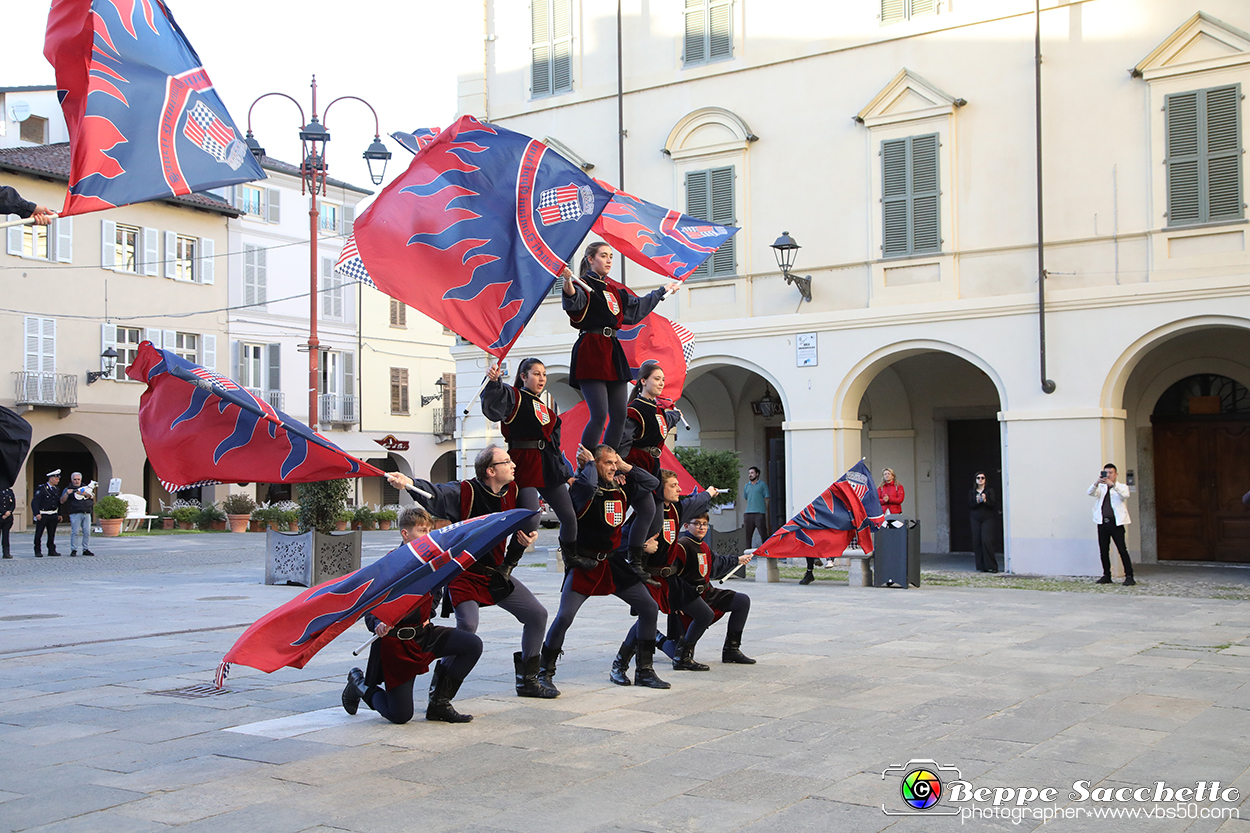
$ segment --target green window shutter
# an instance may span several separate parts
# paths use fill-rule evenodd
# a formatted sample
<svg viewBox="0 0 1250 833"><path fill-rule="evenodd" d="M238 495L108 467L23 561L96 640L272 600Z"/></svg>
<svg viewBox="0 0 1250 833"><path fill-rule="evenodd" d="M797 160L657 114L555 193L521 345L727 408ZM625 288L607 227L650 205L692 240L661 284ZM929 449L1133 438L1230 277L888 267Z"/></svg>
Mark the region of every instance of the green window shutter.
<svg viewBox="0 0 1250 833"><path fill-rule="evenodd" d="M913 137L911 141L912 239L911 253L936 252L941 250L938 157L939 140L936 133L927 136Z"/></svg>
<svg viewBox="0 0 1250 833"><path fill-rule="evenodd" d="M729 226L735 224L734 197L734 168L730 166L710 170L711 223ZM736 275L735 238L731 237L723 243L709 259L712 275Z"/></svg>
<svg viewBox="0 0 1250 833"><path fill-rule="evenodd" d="M686 65L705 63L708 58L707 35L707 0L686 0L684 14L685 29L683 58Z"/></svg>
<svg viewBox="0 0 1250 833"><path fill-rule="evenodd" d="M686 213L694 218L711 222L711 190L710 185L711 171L707 170L686 172ZM711 257L690 275L695 278L706 277L711 274Z"/></svg>
<svg viewBox="0 0 1250 833"><path fill-rule="evenodd" d="M708 60L718 60L732 57L733 40L732 35L732 0L711 0L708 10Z"/></svg>
<svg viewBox="0 0 1250 833"><path fill-rule="evenodd" d="M883 213L882 256L887 258L940 251L940 180L938 168L939 138L936 134L882 142L882 197Z"/></svg>
<svg viewBox="0 0 1250 833"><path fill-rule="evenodd" d="M907 166L907 138L882 142L882 160L883 241L882 252L884 257L900 256L909 253Z"/></svg>
<svg viewBox="0 0 1250 833"><path fill-rule="evenodd" d="M936 12L936 0L910 0L910 16L926 14L932 14Z"/></svg>
<svg viewBox="0 0 1250 833"><path fill-rule="evenodd" d="M552 0L552 44L551 93L559 93L571 91L573 86L571 74L572 52L572 17L571 0Z"/></svg>
<svg viewBox="0 0 1250 833"><path fill-rule="evenodd" d="M532 34L532 65L531 96L535 98L552 94L551 64L551 28L549 24L549 9L551 0L531 0Z"/></svg>
<svg viewBox="0 0 1250 833"><path fill-rule="evenodd" d="M880 22L882 25L899 22L906 19L907 3L908 0L880 0Z"/></svg>
<svg viewBox="0 0 1250 833"><path fill-rule="evenodd" d="M1168 194L1168 225L1173 226L1243 218L1240 118L1240 85L1222 87L1170 95L1165 98L1166 158Z"/></svg>

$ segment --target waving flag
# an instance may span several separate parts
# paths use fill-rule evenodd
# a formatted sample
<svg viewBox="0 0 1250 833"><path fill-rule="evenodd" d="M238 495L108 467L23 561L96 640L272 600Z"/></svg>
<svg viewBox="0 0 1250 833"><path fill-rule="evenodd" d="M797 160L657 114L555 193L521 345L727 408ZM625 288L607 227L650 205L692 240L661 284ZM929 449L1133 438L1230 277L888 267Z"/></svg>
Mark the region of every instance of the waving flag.
<svg viewBox="0 0 1250 833"><path fill-rule="evenodd" d="M406 172L386 187L369 208L354 222L355 254L337 267L439 321L493 356L504 357L610 199L610 194L575 166L540 142L465 115L418 150ZM347 265L359 257L360 269Z"/></svg>
<svg viewBox="0 0 1250 833"><path fill-rule="evenodd" d="M195 192L267 177L245 146L198 57L161 0L53 0L49 14L44 53L55 69L58 92L70 135L71 173L63 216Z"/></svg>
<svg viewBox="0 0 1250 833"><path fill-rule="evenodd" d="M215 679L218 688L222 687L233 663L245 665L268 673L287 666L301 669L317 652L368 612L393 628L423 599L473 564L478 554L487 552L536 513L526 509L517 509L478 517L435 530L415 542L404 544L373 563L344 577L313 587L258 620L242 634L220 663Z"/></svg>
<svg viewBox="0 0 1250 833"><path fill-rule="evenodd" d="M415 154L432 141L442 130L437 127L432 128L419 128L410 133L396 131L390 135L397 140L404 148Z"/></svg>
<svg viewBox="0 0 1250 833"><path fill-rule="evenodd" d="M598 183L615 194L593 227L593 231L628 258L652 271L683 281L692 273L726 241L738 231L736 227L717 225L647 202L603 183Z"/></svg>
<svg viewBox="0 0 1250 833"><path fill-rule="evenodd" d="M857 540L864 553L871 553L873 549L871 530L879 528L885 519L870 471L861 460L790 521L776 531L754 553L759 556L773 558L813 557L818 558L839 557L852 541Z"/></svg>
<svg viewBox="0 0 1250 833"><path fill-rule="evenodd" d="M687 329L654 312L635 327L618 331L618 339L629 363L632 377L636 380L641 366L645 360L657 360L665 373L665 383L664 396L674 401L681 397L689 361L693 355L694 335Z"/></svg>
<svg viewBox="0 0 1250 833"><path fill-rule="evenodd" d="M32 432L32 425L16 413L4 407L0 407L0 489L11 488L17 481L31 444Z"/></svg>
<svg viewBox="0 0 1250 833"><path fill-rule="evenodd" d="M383 472L351 456L302 423L275 409L235 382L144 341L139 347L136 360L126 371L130 378L149 384L140 399L138 427L154 472L168 491L219 482L297 483L365 476L386 476Z"/></svg>

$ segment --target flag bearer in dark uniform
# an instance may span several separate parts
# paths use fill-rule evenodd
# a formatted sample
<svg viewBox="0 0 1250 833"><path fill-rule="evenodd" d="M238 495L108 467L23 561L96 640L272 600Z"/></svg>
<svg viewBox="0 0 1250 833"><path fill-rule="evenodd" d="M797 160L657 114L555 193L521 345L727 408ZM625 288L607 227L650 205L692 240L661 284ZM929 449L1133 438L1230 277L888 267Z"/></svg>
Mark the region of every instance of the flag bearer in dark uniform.
<svg viewBox="0 0 1250 833"><path fill-rule="evenodd" d="M606 242L595 242L588 245L579 267L581 283L576 282L571 271L567 269L563 273L562 303L573 327L581 331L572 349L569 384L581 392L587 403L590 415L581 439L581 445L591 450L602 443L618 448L624 427L628 385L632 377L627 359L617 337L617 331L638 324L663 300L667 292L676 290L681 284L675 282L655 290L640 298L609 277L614 252Z"/></svg>
<svg viewBox="0 0 1250 833"><path fill-rule="evenodd" d="M34 216L34 222L38 225L49 225L56 216L49 208L24 199L12 186L0 186L0 215L15 214L24 219Z"/></svg>
<svg viewBox="0 0 1250 833"><path fill-rule="evenodd" d="M652 534L647 543L644 566L650 576L657 579L658 584L647 586L661 613L668 614L672 612L669 589L679 568L675 559L681 548L677 543L682 518L706 513L711 499L720 493L714 488L682 498L677 474L661 468L658 474L660 482L659 492L663 499L662 509L649 530ZM610 680L619 685L630 685L628 666L637 649L639 624L635 622L622 643L612 666ZM636 518L631 520L627 527L637 522ZM706 609L706 604L699 600L699 604ZM708 623L712 619L708 611Z"/></svg>
<svg viewBox="0 0 1250 833"><path fill-rule="evenodd" d="M0 542L4 559L11 559L10 544L10 533L13 523L13 514L16 507L15 496L11 488L5 488L0 491Z"/></svg>
<svg viewBox="0 0 1250 833"><path fill-rule="evenodd" d="M43 557L42 548L42 538L46 530L48 555L54 557L61 555L55 548L55 538L56 528L59 521L60 501L59 483L61 471L57 469L47 474L47 482L36 488L31 503L32 512L35 518L34 552L36 557Z"/></svg>
<svg viewBox="0 0 1250 833"><path fill-rule="evenodd" d="M414 679L435 665L425 719L456 723L472 721L472 715L458 713L451 703L465 678L479 659L482 649L480 637L463 630L437 626L431 623L432 600L428 595L392 629L372 615L365 614L366 626L379 637L371 646L367 673L353 667L348 675L348 681L341 697L343 707L350 714L355 715L361 702L393 723L404 724L414 715ZM432 520L428 513L416 506L403 511L400 520L401 540L406 544L418 540L432 529ZM444 662L435 664L439 657L446 658Z"/></svg>
<svg viewBox="0 0 1250 833"><path fill-rule="evenodd" d="M556 661L562 650L566 633L581 607L590 596L615 595L628 603L638 617L637 684L653 688L670 688L669 684L657 677L652 666L655 629L658 607L641 579L654 582L636 563L626 564L613 553L620 548L621 532L628 506L638 501L650 501L658 481L643 470L623 462L609 444L596 447L593 458L584 447L579 450L578 462L583 466L569 491L579 517L577 555L567 562L559 609L543 645L540 678L550 681L556 670Z"/></svg>
<svg viewBox="0 0 1250 833"><path fill-rule="evenodd" d="M519 491L517 505L523 508L539 510L539 494L550 505L560 522L559 543L562 556L567 559L576 552L577 520L569 495L568 484L574 473L560 450L561 417L540 398L546 386L546 368L537 358L526 358L520 363L514 385L510 386L501 383L502 367L497 363L487 370L489 380L481 394L483 414L489 419L498 422L508 446L508 453L515 465L515 481ZM536 514L526 532L536 532L540 520Z"/></svg>
<svg viewBox="0 0 1250 833"><path fill-rule="evenodd" d="M681 413L669 403L661 404L659 394L663 392L665 375L657 361L647 360L641 366L626 413L626 421L619 452L628 463L642 468L659 479L660 470L659 459L669 429L681 419ZM653 508L640 501L633 509L639 522L632 525L629 535L630 561L639 560L639 550L649 534L654 533L652 518L659 513L663 500L662 495L655 494Z"/></svg>
<svg viewBox="0 0 1250 833"><path fill-rule="evenodd" d="M753 554L744 554L738 557L715 555L703 540L710 526L707 512L690 517L679 539L683 553L677 557L683 562L678 577L683 581L674 583L675 587L682 586L684 592L675 592L671 603L675 611L680 607L685 614L685 605L678 605L678 601L688 602L696 597L706 604L711 616L704 612L697 618L693 616L671 617L669 637L681 632L677 624L686 625L686 633L666 642L662 649L673 658L674 669L683 670L708 670L707 666L693 660L694 643L710 625L726 613L730 615L727 634L722 652L722 663L755 664L755 660L742 653L740 649L743 632L750 608L750 596L721 587L712 587L712 581L724 578L739 565L745 565L753 558ZM702 626L692 636L692 629L701 622ZM671 621L680 617L680 623Z"/></svg>
<svg viewBox="0 0 1250 833"><path fill-rule="evenodd" d="M514 653L517 695L525 697L554 698L560 693L538 682L539 653L547 620L547 611L528 588L511 574L524 552L536 538L536 533L519 530L507 544L502 542L490 553L482 554L473 565L450 582L447 588L447 596L455 612L457 628L474 634L479 627L480 607L498 605L522 622L521 651ZM476 456L474 479L435 485L423 480L414 480L400 473L388 474L388 480L397 487L403 487L434 516L455 522L517 508L518 489L514 479L515 465L507 451L491 443Z"/></svg>

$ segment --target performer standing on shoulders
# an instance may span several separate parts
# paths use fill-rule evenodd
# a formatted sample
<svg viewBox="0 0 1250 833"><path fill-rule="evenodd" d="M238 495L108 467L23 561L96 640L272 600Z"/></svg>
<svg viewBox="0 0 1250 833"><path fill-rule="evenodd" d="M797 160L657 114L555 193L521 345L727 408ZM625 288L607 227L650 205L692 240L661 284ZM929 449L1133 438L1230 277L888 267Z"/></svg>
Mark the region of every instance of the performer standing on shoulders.
<svg viewBox="0 0 1250 833"><path fill-rule="evenodd" d="M673 613L671 587L681 567L677 557L683 550L677 542L682 518L706 513L711 499L720 493L714 488L682 498L677 474L662 468L659 472L662 511L653 522L649 531L653 533L647 540L645 566L648 574L660 580L657 585L647 587L661 612L669 614ZM628 666L637 649L639 624L635 622L622 643L612 666L610 680L619 685L630 685ZM692 638L687 637L693 656L693 644L712 621L713 615L701 598L694 597L687 607L680 608L693 618L699 618L700 611L706 611L705 620ZM678 667L675 662L674 667L678 670L698 670ZM636 516L627 527L638 522Z"/></svg>
<svg viewBox="0 0 1250 833"><path fill-rule="evenodd" d="M730 614L727 633L722 652L722 663L755 664L755 660L744 655L740 649L743 632L750 608L750 599L746 594L719 587L712 587L711 582L723 578L739 565L745 565L753 558L753 554L744 554L739 557L714 555L704 540L710 525L708 513L694 514L687 523L679 540L685 554L684 565L680 575L690 589L696 591L713 613L710 624L726 613ZM686 637L689 656L683 657L677 652L675 643L672 649L675 670L682 659L693 661L693 648ZM664 650L668 654L671 648L666 643ZM677 598L672 602L677 608Z"/></svg>
<svg viewBox="0 0 1250 833"><path fill-rule="evenodd" d="M632 377L627 359L616 337L619 329L636 325L663 300L667 292L676 290L681 284L674 282L655 290L640 298L609 277L614 253L606 242L594 242L587 246L579 268L581 283L576 282L572 272L566 268L563 273L563 307L573 326L582 331L572 349L569 384L581 392L587 403L590 415L580 443L589 450L604 442L616 449L620 445L624 424L628 384Z"/></svg>
<svg viewBox="0 0 1250 833"><path fill-rule="evenodd" d="M564 643L565 635L581 607L590 596L616 595L630 605L638 617L637 685L666 689L671 686L655 675L652 662L658 606L641 580L652 581L645 572L640 576L633 570L612 555L620 546L622 527L628 507L642 501L653 501L651 493L658 484L657 480L643 470L622 461L611 446L604 444L597 447L593 455L583 447L579 449L578 462L582 467L569 492L579 518L576 556L567 561L559 608L542 648L540 680L550 684Z"/></svg>
<svg viewBox="0 0 1250 833"><path fill-rule="evenodd" d="M433 625L431 621L432 598L427 596L392 629L370 614L365 615L366 626L379 637L371 646L367 674L356 668L351 669L341 700L347 714L355 715L361 702L391 722L401 724L408 722L414 714L413 690L416 677L425 673L437 657L449 658L443 663L435 664L425 719L456 723L472 721L472 715L458 713L450 703L481 655L482 645L480 638L466 631ZM432 518L418 506L404 509L399 522L401 539L405 545L417 541L432 530Z"/></svg>
<svg viewBox="0 0 1250 833"><path fill-rule="evenodd" d="M526 358L519 365L515 383L511 387L502 383L502 366L496 363L486 371L489 379L481 394L483 415L499 423L515 467L515 481L519 491L517 502L522 508L539 510L539 494L551 506L560 523L559 544L564 559L576 554L577 520L568 492L568 483L573 479L573 471L560 450L561 418L553 407L548 407L540 398L546 386L546 367L536 358ZM536 532L539 521L536 514L525 531Z"/></svg>
<svg viewBox="0 0 1250 833"><path fill-rule="evenodd" d="M498 604L523 624L521 651L514 653L517 695L525 697L555 698L559 692L538 682L539 651L547 621L547 611L528 588L512 576L512 571L536 537L536 533L518 530L506 546L502 542L489 553L481 553L475 563L448 584L447 595L454 608L458 629L475 634L479 623L480 607ZM397 487L403 487L434 516L455 522L517 508L518 491L514 478L515 464L505 450L491 443L475 459L475 479L436 485L397 473L388 474L388 480Z"/></svg>
<svg viewBox="0 0 1250 833"><path fill-rule="evenodd" d="M619 451L629 464L640 467L658 479L660 471L659 460L668 432L681 418L681 410L661 404L659 397L665 386L665 374L657 361L647 360L641 366L626 413L626 422ZM651 522L663 500L662 495L656 494L651 508L641 501L633 507L637 521L632 526L629 538L629 562L639 562L642 544L653 530Z"/></svg>

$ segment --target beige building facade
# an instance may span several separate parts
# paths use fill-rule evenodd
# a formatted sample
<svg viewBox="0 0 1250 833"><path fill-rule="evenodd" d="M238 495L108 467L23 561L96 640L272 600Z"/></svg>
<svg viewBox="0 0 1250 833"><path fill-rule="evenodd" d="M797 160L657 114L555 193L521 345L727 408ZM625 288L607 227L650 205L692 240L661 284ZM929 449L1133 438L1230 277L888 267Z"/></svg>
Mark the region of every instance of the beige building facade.
<svg viewBox="0 0 1250 833"><path fill-rule="evenodd" d="M1134 560L1250 561L1250 518L1239 499L1250 487L1250 312L1244 174L1245 90L1250 84L1250 8L1236 0L1048 0L1039 13L1026 0L866 0L844 3L666 0L622 3L622 90L617 90L617 4L606 0L537 0L529 6L485 0L485 29L461 77L461 110L554 144L594 175L623 187L645 199L741 227L732 247L657 310L696 333L683 407L690 424L676 444L737 449L743 465L763 468L773 493L774 522L788 519L862 456L878 475L888 465L908 492L903 513L919 519L925 552L969 551L968 492L981 469L1001 497L1000 550L1014 572L1089 575L1101 572L1087 489L1111 461L1131 488L1129 541ZM561 384L574 334L554 297L537 315L511 355L543 357L562 408L578 397ZM783 279L771 246L786 231L801 245L793 273L811 277L811 301ZM484 370L480 351L456 349L461 400L471 396ZM462 461L498 434L476 408L464 427ZM660 277L629 264L625 280L639 294L660 285ZM1034 41L1041 42L1040 165ZM1039 265L1044 269L1044 320L1039 311ZM725 514L714 523L731 529L741 516ZM1039 183L1044 243L1039 264ZM626 134L618 158L618 111Z"/></svg>

